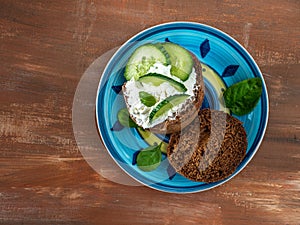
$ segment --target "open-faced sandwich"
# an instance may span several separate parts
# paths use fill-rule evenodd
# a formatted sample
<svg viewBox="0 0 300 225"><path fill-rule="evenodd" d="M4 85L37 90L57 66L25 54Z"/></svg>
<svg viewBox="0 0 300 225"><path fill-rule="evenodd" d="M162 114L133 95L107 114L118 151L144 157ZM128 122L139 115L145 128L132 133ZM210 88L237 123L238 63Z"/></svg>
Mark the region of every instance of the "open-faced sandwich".
<svg viewBox="0 0 300 225"><path fill-rule="evenodd" d="M160 133L171 133L178 132L192 122L197 115L204 97L204 86L201 65L196 56L184 48L176 44L168 42L145 44L137 48L133 53L129 59L125 69L124 75L127 81L122 87L125 101L130 116L135 123L144 129L149 129L153 132Z"/></svg>
<svg viewBox="0 0 300 225"><path fill-rule="evenodd" d="M170 139L165 150L168 160L176 172L191 180L210 183L225 179L232 175L245 156L247 148L247 135L241 121L226 112L208 109L200 110L204 96L204 85L201 64L195 55L179 45L168 42L145 44L137 48L130 57L126 66L124 74L126 81L122 87L125 101L132 123L142 128L143 132L166 133L170 134ZM250 112L259 100L261 93L261 80L257 78L242 81L225 90L223 94L226 105L233 112L239 115ZM162 143L156 143L152 146L142 150L136 154L137 165L145 171L150 171L156 168L160 164ZM242 89L244 93L240 100L237 92Z"/></svg>

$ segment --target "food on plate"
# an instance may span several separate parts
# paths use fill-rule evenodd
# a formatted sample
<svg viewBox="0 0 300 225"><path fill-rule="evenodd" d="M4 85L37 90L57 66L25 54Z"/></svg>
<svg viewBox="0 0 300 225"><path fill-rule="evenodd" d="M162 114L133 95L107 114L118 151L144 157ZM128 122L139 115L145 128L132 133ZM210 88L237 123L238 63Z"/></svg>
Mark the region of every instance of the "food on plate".
<svg viewBox="0 0 300 225"><path fill-rule="evenodd" d="M204 85L201 64L195 55L179 45L168 42L162 43L148 43L140 46L133 52L128 61L124 72L125 82L122 87L126 108L118 116L121 125L138 128L140 134L150 146L136 153L137 166L144 171L151 171L157 168L161 159L161 152L165 152L170 163L178 173L191 180L210 183L225 179L234 172L245 156L247 148L247 135L241 121L222 111L207 109L200 110L204 96ZM262 85L260 77L243 81L233 85L224 91L223 95L226 106L236 115L243 115L250 112L255 106L260 98ZM166 133L170 134L169 144L162 141L152 133Z"/></svg>
<svg viewBox="0 0 300 225"><path fill-rule="evenodd" d="M136 161L138 168L146 172L150 172L150 171L154 170L160 165L162 157L161 148L162 143L161 143L158 145L156 144L152 146L150 146L138 152L136 159Z"/></svg>
<svg viewBox="0 0 300 225"><path fill-rule="evenodd" d="M215 182L226 178L233 174L237 167L241 162L245 156L247 147L247 136L244 128L241 122L237 119L225 112L207 109L204 109L199 111L198 117L184 129L180 132L171 134L167 152L168 159L170 163L178 173L193 181L210 182Z"/></svg>
<svg viewBox="0 0 300 225"><path fill-rule="evenodd" d="M145 142L149 145L154 145L158 143L161 143L160 149L162 153L166 154L167 153L167 149L168 143L164 141L151 132L147 130L142 129L141 127L137 127L138 132Z"/></svg>
<svg viewBox="0 0 300 225"><path fill-rule="evenodd" d="M168 42L163 43L145 44L137 48L130 57L125 69L124 76L127 81L122 86L125 101L130 117L138 126L156 133L171 133L179 131L193 121L197 115L204 97L204 85L201 64L194 54L182 47L176 44Z"/></svg>
<svg viewBox="0 0 300 225"><path fill-rule="evenodd" d="M247 79L234 84L224 91L223 95L226 107L230 109L233 113L239 116L244 115L252 111L258 102L262 93L262 82L261 78L256 77L256 78Z"/></svg>

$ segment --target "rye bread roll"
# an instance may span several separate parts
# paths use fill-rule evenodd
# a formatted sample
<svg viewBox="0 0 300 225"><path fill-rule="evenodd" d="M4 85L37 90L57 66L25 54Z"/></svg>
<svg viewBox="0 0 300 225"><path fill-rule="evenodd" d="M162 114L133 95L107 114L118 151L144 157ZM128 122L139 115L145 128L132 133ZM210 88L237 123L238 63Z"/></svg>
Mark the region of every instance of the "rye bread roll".
<svg viewBox="0 0 300 225"><path fill-rule="evenodd" d="M170 141L167 150L168 159L170 163L178 173L194 181L209 182L215 182L226 178L233 174L237 167L241 162L245 156L247 147L247 138L245 130L242 124L239 120L224 112L207 109L199 110L199 116L188 126L180 132L175 133L170 135Z"/></svg>
<svg viewBox="0 0 300 225"><path fill-rule="evenodd" d="M148 129L152 132L165 134L177 132L184 128L194 120L197 115L200 108L202 104L204 97L204 90L205 88L202 73L202 69L201 64L197 58L194 54L190 52L194 62L194 67L196 75L196 81L193 90L194 96L186 100L185 104L178 110L177 114L172 117L168 117L167 119L160 123ZM126 95L124 95L124 98L128 111L130 107L128 103ZM122 85L123 93L126 93L126 83ZM136 118L130 114L131 119L136 122Z"/></svg>

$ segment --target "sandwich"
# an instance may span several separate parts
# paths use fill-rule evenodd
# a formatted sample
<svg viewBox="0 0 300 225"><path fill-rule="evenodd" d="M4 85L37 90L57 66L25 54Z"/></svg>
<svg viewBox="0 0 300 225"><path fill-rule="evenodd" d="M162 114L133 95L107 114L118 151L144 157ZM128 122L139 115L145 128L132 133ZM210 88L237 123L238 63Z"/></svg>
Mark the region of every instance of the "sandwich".
<svg viewBox="0 0 300 225"><path fill-rule="evenodd" d="M204 98L204 85L201 64L195 55L181 46L170 42L164 42L160 43L149 43L142 45L135 50L128 60L124 73L126 81L122 87L124 99L131 119L139 126L146 130L156 133L171 133L178 132L188 125L197 117L199 109Z"/></svg>

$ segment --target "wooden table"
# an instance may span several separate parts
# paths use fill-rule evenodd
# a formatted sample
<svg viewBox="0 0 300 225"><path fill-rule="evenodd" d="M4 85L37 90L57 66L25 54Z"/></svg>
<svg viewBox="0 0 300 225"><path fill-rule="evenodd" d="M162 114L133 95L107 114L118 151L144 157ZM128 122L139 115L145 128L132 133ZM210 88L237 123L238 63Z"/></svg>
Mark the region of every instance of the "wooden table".
<svg viewBox="0 0 300 225"><path fill-rule="evenodd" d="M254 1L241 0L211 1L146 1L113 1L93 0L60 1L0 0L0 133L1 137L0 158L0 224L101 224L105 225L158 224L178 225L189 224L300 224L300 63L299 55L300 31L300 4L298 0ZM223 30L241 43L252 55L263 72L268 88L270 104L270 115L268 127L264 140L258 152L248 166L239 174L224 185L205 192L183 195L163 193L143 186L131 186L118 184L99 175L87 162L79 150L73 134L72 119L73 98L78 84L85 71L96 58L123 43L134 34L153 25L169 21L192 21L207 24Z"/></svg>

